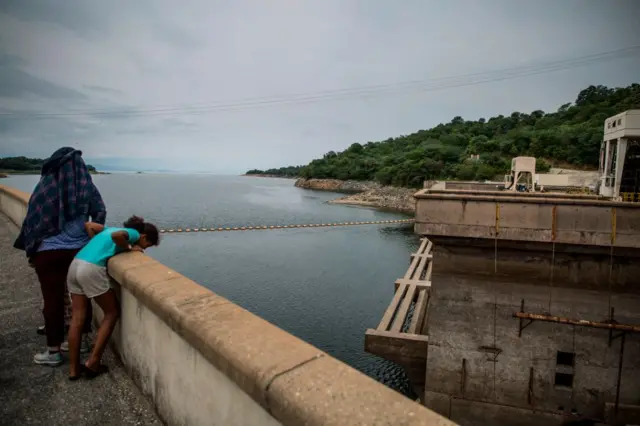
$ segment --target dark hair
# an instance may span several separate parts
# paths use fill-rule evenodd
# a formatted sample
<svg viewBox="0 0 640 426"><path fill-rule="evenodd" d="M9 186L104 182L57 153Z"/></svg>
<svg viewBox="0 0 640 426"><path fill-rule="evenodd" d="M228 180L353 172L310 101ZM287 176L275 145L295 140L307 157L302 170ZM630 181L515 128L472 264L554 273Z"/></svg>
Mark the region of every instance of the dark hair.
<svg viewBox="0 0 640 426"><path fill-rule="evenodd" d="M124 222L124 227L134 229L140 233L141 235L144 234L149 242L150 243L155 246L159 245L159 232L156 226L150 223L144 221L144 219L140 217L134 215Z"/></svg>

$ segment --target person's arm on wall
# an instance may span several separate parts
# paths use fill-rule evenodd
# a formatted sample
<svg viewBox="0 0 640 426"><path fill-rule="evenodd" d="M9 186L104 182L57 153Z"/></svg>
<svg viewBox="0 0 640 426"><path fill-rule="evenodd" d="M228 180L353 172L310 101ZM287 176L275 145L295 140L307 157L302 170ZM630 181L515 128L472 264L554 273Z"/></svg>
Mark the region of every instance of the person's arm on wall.
<svg viewBox="0 0 640 426"><path fill-rule="evenodd" d="M97 223L91 222L86 222L85 225L85 229L91 240L96 234L97 234L103 231L104 227L103 225Z"/></svg>
<svg viewBox="0 0 640 426"><path fill-rule="evenodd" d="M111 237L113 242L115 243L117 247L124 251L128 251L132 249L132 245L129 241L129 236L127 231L117 231L112 233Z"/></svg>

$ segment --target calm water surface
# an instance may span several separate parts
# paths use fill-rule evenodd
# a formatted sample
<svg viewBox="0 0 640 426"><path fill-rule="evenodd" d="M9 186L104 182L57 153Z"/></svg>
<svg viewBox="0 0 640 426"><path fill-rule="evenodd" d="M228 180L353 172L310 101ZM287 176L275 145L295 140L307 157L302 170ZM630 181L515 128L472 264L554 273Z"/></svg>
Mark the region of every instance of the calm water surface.
<svg viewBox="0 0 640 426"><path fill-rule="evenodd" d="M375 328L392 297L394 281L404 273L409 263L409 254L419 244L410 225L367 225L352 227L165 235L159 247L148 250L148 254L183 274L370 376L405 394L411 393L402 368L364 352L364 333L367 328ZM107 223L117 226L134 213L162 227L194 227L275 225L398 219L405 217L394 213L324 203L338 195L295 188L291 180L203 175L141 174L113 174L93 176L107 206ZM30 193L39 176L12 176L0 182Z"/></svg>

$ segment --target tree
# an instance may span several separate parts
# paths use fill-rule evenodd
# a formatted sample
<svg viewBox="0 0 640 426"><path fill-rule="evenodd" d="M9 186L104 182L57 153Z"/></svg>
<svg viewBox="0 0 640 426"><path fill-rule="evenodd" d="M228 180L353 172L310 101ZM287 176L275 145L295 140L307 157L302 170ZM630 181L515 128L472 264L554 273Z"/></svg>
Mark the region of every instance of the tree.
<svg viewBox="0 0 640 426"><path fill-rule="evenodd" d="M295 177L302 176L301 171L302 173L303 166L290 166L288 167L283 167L276 169L275 168L266 170L253 169L246 172L247 175L264 175L286 177ZM312 175L311 173L306 177L311 177Z"/></svg>
<svg viewBox="0 0 640 426"><path fill-rule="evenodd" d="M358 143L353 143L347 150L347 152L357 154L361 154L364 149L362 145Z"/></svg>
<svg viewBox="0 0 640 426"><path fill-rule="evenodd" d="M325 159L328 159L336 157L338 155L333 151L328 151L324 156Z"/></svg>
<svg viewBox="0 0 640 426"><path fill-rule="evenodd" d="M451 120L451 124L453 125L457 125L464 124L464 119L458 115Z"/></svg>

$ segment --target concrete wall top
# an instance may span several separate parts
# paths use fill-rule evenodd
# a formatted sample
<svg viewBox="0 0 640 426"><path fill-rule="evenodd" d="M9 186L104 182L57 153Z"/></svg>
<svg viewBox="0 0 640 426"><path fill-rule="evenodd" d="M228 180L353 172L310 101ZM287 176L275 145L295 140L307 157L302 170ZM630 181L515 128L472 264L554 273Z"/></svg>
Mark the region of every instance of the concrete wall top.
<svg viewBox="0 0 640 426"><path fill-rule="evenodd" d="M29 199L29 195L21 191L1 185L0 186L0 210L14 223L18 226L20 226L26 214L26 209Z"/></svg>
<svg viewBox="0 0 640 426"><path fill-rule="evenodd" d="M559 193L547 192L543 193L539 192L532 193L524 192L496 191L482 191L449 189L445 190L432 190L424 189L417 192L414 196L417 200L430 199L487 201L491 202L510 203L543 204L566 205L575 205L635 208L640 212L640 203L620 202L611 201L604 197L596 195Z"/></svg>
<svg viewBox="0 0 640 426"><path fill-rule="evenodd" d="M586 195L553 194L458 191L432 191L424 190L416 193L416 232L431 238L448 237L482 240L502 240L568 244L598 247L620 247L635 249L640 248L640 203L614 202Z"/></svg>
<svg viewBox="0 0 640 426"><path fill-rule="evenodd" d="M109 263L110 275L165 322L171 329L199 351L205 358L234 382L247 394L283 424L328 425L455 425L448 420L372 379L321 351L216 294L164 265L141 253L127 253L112 258ZM0 198L9 203L12 199L24 206L29 197L25 193L0 185ZM202 394L204 404L207 396Z"/></svg>
<svg viewBox="0 0 640 426"><path fill-rule="evenodd" d="M0 185L0 191L4 195L13 199L19 203L25 206L29 203L29 195L25 192L4 185Z"/></svg>
<svg viewBox="0 0 640 426"><path fill-rule="evenodd" d="M24 205L28 204L29 199L30 195L24 192L4 185L0 185L0 190L2 193L7 195L24 204Z"/></svg>

